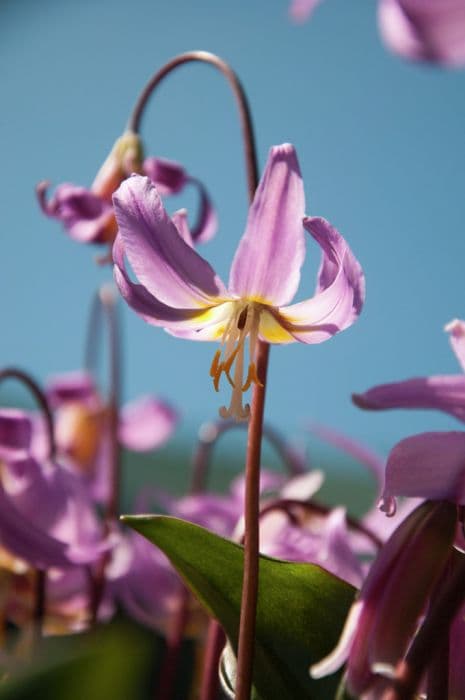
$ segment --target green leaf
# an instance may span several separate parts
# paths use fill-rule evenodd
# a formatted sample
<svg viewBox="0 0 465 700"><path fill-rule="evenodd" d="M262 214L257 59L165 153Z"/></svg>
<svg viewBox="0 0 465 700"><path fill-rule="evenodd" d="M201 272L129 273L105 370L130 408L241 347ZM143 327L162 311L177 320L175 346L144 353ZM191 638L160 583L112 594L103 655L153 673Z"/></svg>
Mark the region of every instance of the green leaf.
<svg viewBox="0 0 465 700"><path fill-rule="evenodd" d="M337 642L355 591L353 587L315 565L287 562L260 556L260 567L254 674L255 689L262 700L278 699L283 700L327 700L335 695L339 679L338 675L313 682L308 675L308 666L327 655ZM243 548L200 527L175 518L164 516L124 516L124 522L143 535L162 550L169 558L182 577L209 613L221 622L235 650L237 645L243 564Z"/></svg>
<svg viewBox="0 0 465 700"><path fill-rule="evenodd" d="M43 698L50 700L103 700L107 698L113 700L137 700L148 695L143 692L141 684L144 680L144 672L148 665L150 648L147 643L147 637L129 626L110 626L88 634L51 640L51 644L45 639L35 658L18 670L10 677L0 683L0 700L27 700Z"/></svg>

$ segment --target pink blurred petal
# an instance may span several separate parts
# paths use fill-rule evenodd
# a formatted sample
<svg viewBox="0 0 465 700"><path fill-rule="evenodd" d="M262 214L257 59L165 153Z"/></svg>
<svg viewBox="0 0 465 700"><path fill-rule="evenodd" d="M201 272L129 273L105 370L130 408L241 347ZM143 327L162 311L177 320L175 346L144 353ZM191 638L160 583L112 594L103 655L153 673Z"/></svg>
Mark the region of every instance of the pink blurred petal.
<svg viewBox="0 0 465 700"><path fill-rule="evenodd" d="M147 451L155 449L164 444L172 434L178 420L178 415L168 404L163 401L150 396L140 398L122 408L118 433L121 444L128 449L135 451Z"/></svg>

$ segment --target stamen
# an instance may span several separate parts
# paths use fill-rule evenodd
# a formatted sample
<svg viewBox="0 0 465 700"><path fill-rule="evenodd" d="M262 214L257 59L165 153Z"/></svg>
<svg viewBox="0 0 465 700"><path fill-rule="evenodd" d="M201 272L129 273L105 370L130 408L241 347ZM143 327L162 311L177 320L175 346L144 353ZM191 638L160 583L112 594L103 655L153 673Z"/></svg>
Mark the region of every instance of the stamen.
<svg viewBox="0 0 465 700"><path fill-rule="evenodd" d="M263 388L263 383L259 380L257 373L255 362L250 362L248 369L248 373L246 381L242 387L242 392L247 391L250 387L252 383L253 383Z"/></svg>
<svg viewBox="0 0 465 700"><path fill-rule="evenodd" d="M246 324L248 313L248 306L246 306L241 312L238 319L237 323L237 327L239 330L243 330Z"/></svg>
<svg viewBox="0 0 465 700"><path fill-rule="evenodd" d="M221 351L222 350L218 349L215 354L213 360L211 364L209 375L213 378L217 378L216 377L220 368L220 361Z"/></svg>

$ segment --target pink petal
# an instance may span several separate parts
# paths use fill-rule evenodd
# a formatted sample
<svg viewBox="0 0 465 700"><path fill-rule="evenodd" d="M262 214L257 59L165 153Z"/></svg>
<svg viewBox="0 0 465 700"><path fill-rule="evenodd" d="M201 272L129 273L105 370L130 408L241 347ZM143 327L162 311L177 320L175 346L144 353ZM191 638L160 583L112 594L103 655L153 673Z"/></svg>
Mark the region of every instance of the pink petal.
<svg viewBox="0 0 465 700"><path fill-rule="evenodd" d="M380 0L378 17L381 35L388 47L397 54L413 60L423 60L446 65L455 66L465 65L465 5L463 0Z"/></svg>
<svg viewBox="0 0 465 700"><path fill-rule="evenodd" d="M119 228L119 233L124 251L138 280L148 292L165 304L178 308L194 308L211 304L218 296L226 293L223 285L209 264L194 251L182 238L164 209L161 199L154 186L148 178L135 175L123 182L113 197L115 212Z"/></svg>
<svg viewBox="0 0 465 700"><path fill-rule="evenodd" d="M403 381L375 386L362 394L354 394L351 399L358 407L363 409L380 410L396 408L411 409L433 409L443 411L454 416L460 420L465 422L465 377L461 375L440 375L423 378L415 378Z"/></svg>
<svg viewBox="0 0 465 700"><path fill-rule="evenodd" d="M386 477L383 498L398 496L417 497L438 500L446 499L459 504L465 504L465 432L429 432L409 437L399 442L389 454L386 469Z"/></svg>
<svg viewBox="0 0 465 700"><path fill-rule="evenodd" d="M201 307L175 308L162 302L147 290L145 286L132 282L127 273L124 262L124 250L122 238L118 235L113 246L114 272L115 282L122 296L128 305L146 321L156 326L160 326L173 333L177 332L181 334L184 332L194 339L206 339L204 338L197 338L197 334L203 329L207 329L219 322L218 315L223 313L222 308L228 304L213 305L209 307ZM175 235L180 238L177 230ZM216 337L215 330L212 335Z"/></svg>
<svg viewBox="0 0 465 700"><path fill-rule="evenodd" d="M263 300L272 305L278 306L290 302L299 286L300 272L305 253L305 245L302 223L305 203L303 185L296 153L292 145L285 144L271 148L266 166L250 209L245 232L240 242L231 267L229 286L231 293L239 297Z"/></svg>
<svg viewBox="0 0 465 700"><path fill-rule="evenodd" d="M290 306L282 307L279 311L279 321L296 340L306 343L317 343L322 342L338 332L350 326L358 318L365 298L365 282L361 267L342 236L324 218L304 218L304 227L312 235L322 248L322 258L317 285L316 295L310 299Z"/></svg>
<svg viewBox="0 0 465 700"><path fill-rule="evenodd" d="M166 442L172 433L178 420L177 413L166 403L151 396L147 396L124 406L121 412L118 435L121 444L128 449L135 451L148 451L158 448Z"/></svg>

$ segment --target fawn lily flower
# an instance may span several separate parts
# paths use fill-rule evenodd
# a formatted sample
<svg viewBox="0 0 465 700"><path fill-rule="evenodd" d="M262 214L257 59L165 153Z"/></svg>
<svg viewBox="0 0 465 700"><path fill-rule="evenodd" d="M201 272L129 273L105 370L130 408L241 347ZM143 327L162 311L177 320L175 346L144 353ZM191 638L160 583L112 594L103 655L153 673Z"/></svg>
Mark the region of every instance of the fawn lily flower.
<svg viewBox="0 0 465 700"><path fill-rule="evenodd" d="M247 419L250 407L242 405L242 394L254 383L259 383L256 368L257 341L261 339L271 343L319 343L351 325L359 315L364 300L364 280L362 270L342 236L322 218L304 218L304 190L296 154L292 145L286 144L272 148L263 174L250 209L245 232L234 257L227 289L211 267L189 244L165 211L156 189L147 177L133 176L121 185L113 198L119 230L113 249L115 279L121 293L128 304L149 323L165 328L171 334L190 339L219 341L221 346L214 356L210 372L216 390L223 374L233 387L230 407L220 409L221 416ZM296 304L288 305L298 288L305 251L304 227L323 249L315 297ZM125 269L125 254L140 284L132 282ZM244 374L246 340L249 340L249 357Z"/></svg>
<svg viewBox="0 0 465 700"><path fill-rule="evenodd" d="M109 155L100 169L90 189L68 183L59 184L52 196L47 200L48 181L42 181L36 186L37 197L42 210L49 217L58 219L63 225L69 236L78 242L94 244L112 244L117 232L117 228L111 201L112 194L124 179L134 172L144 173L155 183L163 197L180 193L187 185L192 185L197 189L199 197L199 208L197 220L192 230L192 238L194 242L206 242L216 233L217 219L208 194L201 182L188 174L180 164L166 159L151 157L143 159L143 148L139 136L132 132L126 132L115 143ZM108 262L107 258L102 258L100 262Z"/></svg>

